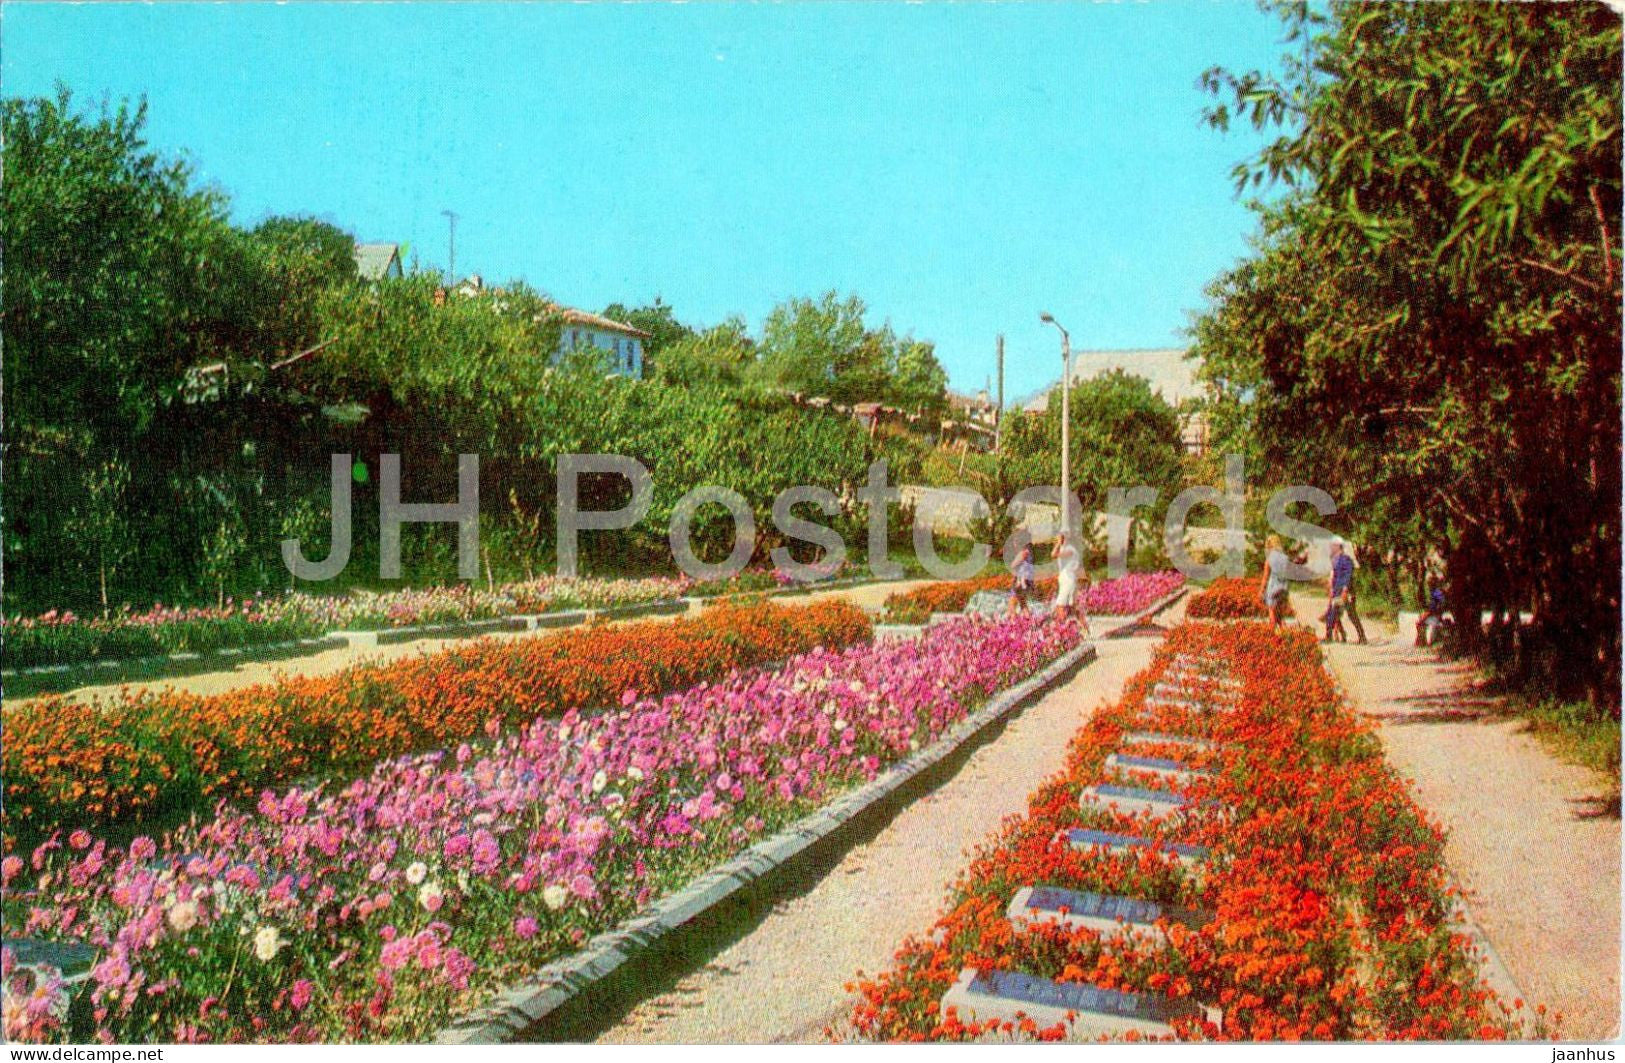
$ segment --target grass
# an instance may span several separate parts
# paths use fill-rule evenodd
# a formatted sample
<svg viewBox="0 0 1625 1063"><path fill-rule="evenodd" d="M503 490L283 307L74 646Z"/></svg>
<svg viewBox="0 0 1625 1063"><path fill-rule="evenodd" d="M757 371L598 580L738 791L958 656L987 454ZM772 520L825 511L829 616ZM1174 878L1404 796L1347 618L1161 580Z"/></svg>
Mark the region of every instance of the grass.
<svg viewBox="0 0 1625 1063"><path fill-rule="evenodd" d="M1539 700L1529 699L1523 705L1521 715L1529 721L1531 730L1548 750L1561 759L1604 773L1619 787L1621 777L1621 723L1616 720L1598 717L1594 708L1582 700L1566 702L1548 698Z"/></svg>

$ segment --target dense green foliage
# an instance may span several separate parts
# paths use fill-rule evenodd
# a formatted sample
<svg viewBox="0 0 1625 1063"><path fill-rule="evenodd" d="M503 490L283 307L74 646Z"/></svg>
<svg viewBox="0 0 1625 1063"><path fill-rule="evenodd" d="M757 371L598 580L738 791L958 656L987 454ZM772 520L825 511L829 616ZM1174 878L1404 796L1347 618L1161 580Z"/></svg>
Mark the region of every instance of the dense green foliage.
<svg viewBox="0 0 1625 1063"><path fill-rule="evenodd" d="M14 613L205 600L289 585L278 543L295 536L313 559L326 555L330 454L356 455L354 552L341 583L310 588L326 592L377 581L378 454L402 454L404 501L449 501L459 453L480 455L483 565L491 578L545 571L553 550L556 457L566 452L627 454L641 459L654 473L656 493L648 518L630 533L589 533L582 548L588 567L670 568L663 541L677 498L699 484L718 483L741 492L754 508L763 553L777 543L770 519L772 498L788 485L821 484L847 500L839 522L851 533L861 517L851 498L872 459L889 457L896 477L917 469L914 447L892 438L873 440L849 417L798 408L770 388L733 389L753 367L645 382L609 378L585 355L554 364L560 331L551 302L520 284L447 299L433 273L368 284L357 281L351 234L310 218L271 218L249 231L231 225L222 195L197 189L186 165L163 159L143 141L144 106L83 111L66 96L4 103L7 155L0 228L7 254L4 296L7 609ZM455 530L439 526L407 528L404 572L412 582L447 581L455 575ZM652 359L719 332L695 334L658 305L625 313L652 334ZM715 506L701 509L693 538L703 553L732 539L731 520ZM613 478L585 483L584 508L620 506L627 485ZM741 326L729 341L749 351Z"/></svg>
<svg viewBox="0 0 1625 1063"><path fill-rule="evenodd" d="M1155 550L1160 540L1156 519L1182 488L1186 469L1178 413L1153 390L1145 378L1117 371L1074 383L1071 390L1071 477L1081 514L1102 513L1108 508L1108 490L1146 485L1158 491L1157 505L1135 511L1134 544ZM974 486L985 498L996 516L975 529L985 540L1002 545L1015 524L1003 515L1008 501L1025 488L1059 484L1062 401L1058 386L1050 395L1045 412L1037 416L1017 414L1005 418L1000 453L980 455L965 463L962 477L937 464L935 478ZM1080 528L1087 551L1103 557L1104 544L1091 521L1083 520ZM1154 554L1145 558L1143 567L1163 564L1166 560Z"/></svg>
<svg viewBox="0 0 1625 1063"><path fill-rule="evenodd" d="M768 386L805 395L826 397L837 403L879 402L925 417L933 425L946 409L946 373L938 362L930 343L896 335L888 324L872 329L865 324L866 304L855 294L842 299L832 290L815 299L793 299L775 308L765 320L755 368L757 377Z"/></svg>
<svg viewBox="0 0 1625 1063"><path fill-rule="evenodd" d="M1237 173L1242 185L1273 186L1280 193L1261 205L1255 254L1215 282L1194 336L1219 399L1213 413L1219 449L1242 449L1273 478L1322 486L1337 498L1364 560L1402 578L1409 599L1418 594L1430 561L1438 562L1467 648L1515 653L1520 672L1562 694L1581 693L1617 712L1620 651L1620 392L1621 35L1619 17L1600 4L1338 3L1328 9L1280 6L1289 34L1283 75L1208 73L1206 87L1227 99L1209 113L1221 128L1238 115L1280 135ZM1479 609L1533 611L1536 627L1513 645L1479 629Z"/></svg>

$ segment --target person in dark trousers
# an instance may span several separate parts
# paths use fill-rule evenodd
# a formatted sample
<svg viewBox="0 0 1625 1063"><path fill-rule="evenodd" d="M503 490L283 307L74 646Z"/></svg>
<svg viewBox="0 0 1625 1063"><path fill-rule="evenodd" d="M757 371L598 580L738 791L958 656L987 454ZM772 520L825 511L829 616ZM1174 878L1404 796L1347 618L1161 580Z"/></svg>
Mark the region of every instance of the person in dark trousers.
<svg viewBox="0 0 1625 1063"><path fill-rule="evenodd" d="M1425 610L1417 625L1415 646L1430 646L1446 626L1446 598L1443 588L1435 581L1430 581L1428 593L1425 602Z"/></svg>
<svg viewBox="0 0 1625 1063"><path fill-rule="evenodd" d="M1356 632L1359 644L1367 644L1367 639L1356 606L1354 585L1355 563L1340 540L1334 540L1330 546L1331 562L1328 584L1328 609L1325 616L1326 632L1323 642L1332 642L1335 636L1346 642L1346 634L1342 625L1342 617L1346 613Z"/></svg>

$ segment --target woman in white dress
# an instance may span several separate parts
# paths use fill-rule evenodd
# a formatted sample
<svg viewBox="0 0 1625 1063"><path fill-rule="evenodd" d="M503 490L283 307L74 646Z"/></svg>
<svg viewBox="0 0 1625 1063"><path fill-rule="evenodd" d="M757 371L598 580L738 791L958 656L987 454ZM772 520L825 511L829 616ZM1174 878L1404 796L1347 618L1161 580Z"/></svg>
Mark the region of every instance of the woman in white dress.
<svg viewBox="0 0 1625 1063"><path fill-rule="evenodd" d="M1063 616L1071 613L1080 620L1087 635L1088 631L1087 620L1077 602L1080 562L1077 549L1071 545L1064 532L1057 537L1052 556L1058 567L1058 580L1057 595L1054 607L1055 612Z"/></svg>

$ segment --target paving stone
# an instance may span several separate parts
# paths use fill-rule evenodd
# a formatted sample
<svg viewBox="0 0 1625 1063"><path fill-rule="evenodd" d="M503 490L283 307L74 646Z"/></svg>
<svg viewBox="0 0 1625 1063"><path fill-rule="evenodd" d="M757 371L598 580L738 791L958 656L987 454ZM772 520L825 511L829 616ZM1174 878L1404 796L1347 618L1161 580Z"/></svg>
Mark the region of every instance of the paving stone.
<svg viewBox="0 0 1625 1063"><path fill-rule="evenodd" d="M1166 791L1137 787L1103 783L1085 787L1080 794L1080 805L1086 808L1108 809L1122 815L1148 814L1154 818L1162 818L1184 812L1194 806L1183 796Z"/></svg>
<svg viewBox="0 0 1625 1063"><path fill-rule="evenodd" d="M1216 692L1209 693L1192 690L1177 684L1160 681L1150 691L1152 697L1174 700L1185 700L1194 704L1219 706L1230 708L1237 704L1238 699Z"/></svg>
<svg viewBox="0 0 1625 1063"><path fill-rule="evenodd" d="M1024 887L1017 891L1007 910L1007 917L1018 926L1036 922L1054 922L1073 927L1086 927L1104 935L1128 932L1160 935L1155 923L1162 918L1194 930L1212 920L1211 913L1167 905L1140 898L1071 890L1060 887L1039 885Z"/></svg>
<svg viewBox="0 0 1625 1063"><path fill-rule="evenodd" d="M964 614L997 617L1005 615L1009 608L1010 592L984 590L973 593L964 608Z"/></svg>
<svg viewBox="0 0 1625 1063"><path fill-rule="evenodd" d="M1177 760L1112 753L1105 761L1106 769L1120 772L1154 776L1162 781L1181 786L1186 786L1200 779L1210 779L1215 777L1215 772L1193 768Z"/></svg>
<svg viewBox="0 0 1625 1063"><path fill-rule="evenodd" d="M1161 841L1157 842L1141 836L1084 828L1072 828L1058 833L1057 838L1075 849L1101 848L1112 854L1123 854L1143 849L1152 848L1171 854L1187 867L1193 867L1205 860L1209 851L1207 847L1174 842Z"/></svg>
<svg viewBox="0 0 1625 1063"><path fill-rule="evenodd" d="M1132 732L1124 735L1122 741L1127 744L1170 744L1201 751L1210 751L1218 748L1218 744L1208 740L1182 735L1148 731L1144 732Z"/></svg>
<svg viewBox="0 0 1625 1063"><path fill-rule="evenodd" d="M966 968L940 1002L943 1015L952 1007L962 1022L1017 1022L1026 1017L1045 1030L1065 1023L1072 1036L1088 1039L1137 1032L1143 1036L1171 1037L1175 1032L1172 1022L1179 1018L1204 1018L1203 1009L1190 999L1172 1000L1159 995L1116 991L1082 984L1060 983L1019 972Z"/></svg>

